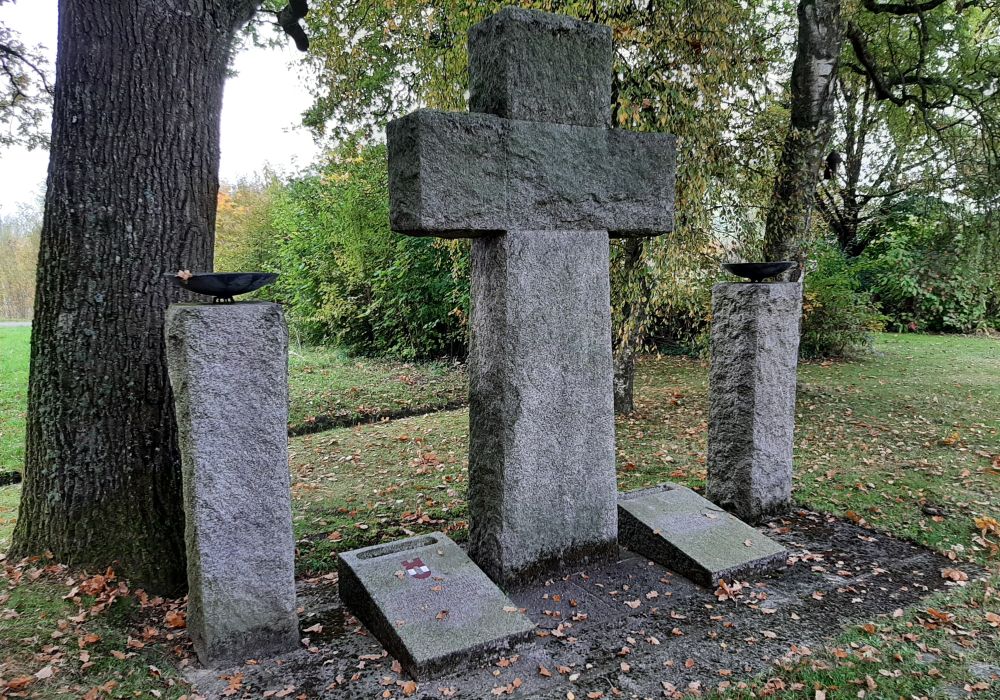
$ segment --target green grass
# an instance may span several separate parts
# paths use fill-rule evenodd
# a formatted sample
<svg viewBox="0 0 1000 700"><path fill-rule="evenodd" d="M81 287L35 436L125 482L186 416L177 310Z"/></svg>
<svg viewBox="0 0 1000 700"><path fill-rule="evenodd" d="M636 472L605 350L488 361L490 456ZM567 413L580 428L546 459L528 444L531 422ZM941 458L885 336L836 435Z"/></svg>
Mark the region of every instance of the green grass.
<svg viewBox="0 0 1000 700"><path fill-rule="evenodd" d="M801 367L796 444L796 498L803 504L864 521L871 526L980 563L992 561L993 551L976 541L975 517L1000 517L1000 473L993 461L1000 447L1000 343L991 339L912 336L880 336L877 356L863 363L806 363ZM467 412L461 409L346 430L336 430L292 440L291 456L303 571L328 569L335 551L446 525L461 539L465 522L464 485L467 456ZM707 365L689 358L645 359L638 372L636 414L617 420L619 488L629 491L672 479L697 487L704 484L707 423Z"/></svg>
<svg viewBox="0 0 1000 700"><path fill-rule="evenodd" d="M830 648L776 670L771 687L764 678L724 697L745 697L781 689L780 697L814 698L815 689L826 690L828 699L854 696L866 689L868 698L937 697L944 686L968 679L968 663L1000 659L998 628L991 627L985 612L1000 610L998 535L978 532L975 520L1000 517L1000 342L985 338L882 335L875 356L857 363L804 363L799 372L796 448L796 500L913 540L956 558L986 565L993 574L989 581L951 590L901 617L873 619L871 628L849 630ZM461 541L466 535L467 410L459 409L292 438L290 447L299 574L332 571L336 552L424 531L445 530ZM637 412L617 422L619 487L630 490L672 479L698 487L704 483L707 422L707 366L688 357L645 358L637 378ZM451 367L354 361L327 350L292 358L292 394L300 418L331 411L355 411L368 404L405 407L464 393L464 377ZM8 537L18 489L0 489L0 549ZM916 661L921 649L937 649L932 666ZM955 616L945 623L928 617L927 606ZM12 636L0 632L0 644Z"/></svg>
<svg viewBox="0 0 1000 700"><path fill-rule="evenodd" d="M351 358L337 348L322 348L293 349L290 355L290 425L294 433L310 432L330 426L339 427L407 413L426 412L464 403L467 396L467 380L463 367L459 364L444 362L405 363L382 359Z"/></svg>
<svg viewBox="0 0 1000 700"><path fill-rule="evenodd" d="M20 498L21 485L0 487L0 553L6 551L10 543L10 539L16 520L18 506Z"/></svg>
<svg viewBox="0 0 1000 700"><path fill-rule="evenodd" d="M30 334L31 330L28 326L15 328L0 328L0 473L20 470L24 456L25 411L27 399L27 378L29 358Z"/></svg>
<svg viewBox="0 0 1000 700"><path fill-rule="evenodd" d="M162 611L153 605L142 606L132 597L121 596L108 604L107 587L100 598L85 595L67 601L68 583L61 567L45 567L45 561L24 570L21 578L39 575L38 580L16 584L8 577L0 577L0 648L3 652L0 668L0 680L8 684L25 684L23 691L36 698L139 697L179 698L190 690L182 681L172 653L169 637L173 632L164 625ZM91 610L97 602L108 606L95 614ZM0 682L0 698L5 695Z"/></svg>

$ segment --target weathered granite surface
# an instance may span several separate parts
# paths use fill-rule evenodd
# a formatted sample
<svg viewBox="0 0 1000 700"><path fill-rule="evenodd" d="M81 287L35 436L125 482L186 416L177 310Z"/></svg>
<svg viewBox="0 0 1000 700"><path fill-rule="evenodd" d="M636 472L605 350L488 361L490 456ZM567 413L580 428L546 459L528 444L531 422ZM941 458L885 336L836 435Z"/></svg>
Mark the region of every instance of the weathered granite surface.
<svg viewBox="0 0 1000 700"><path fill-rule="evenodd" d="M470 111L488 113L511 119L606 127L610 125L613 48L611 28L561 15L506 7L497 14L473 27L469 34L470 84Z"/></svg>
<svg viewBox="0 0 1000 700"><path fill-rule="evenodd" d="M700 585L714 587L724 580L730 582L749 576L763 574L784 566L788 553L782 546L688 488L672 484L664 484L653 488L621 494L619 498L619 542L628 549L684 575Z"/></svg>
<svg viewBox="0 0 1000 700"><path fill-rule="evenodd" d="M513 229L554 230L609 230L613 236L656 235L673 229L675 138L671 135L627 132L623 130L503 119L487 114L463 114L421 109L388 124L391 223L394 230L414 235L434 235L446 237L486 236Z"/></svg>
<svg viewBox="0 0 1000 700"><path fill-rule="evenodd" d="M341 553L338 564L340 598L412 676L419 679L452 669L460 662L508 647L529 638L535 626L450 538L440 532Z"/></svg>
<svg viewBox="0 0 1000 700"><path fill-rule="evenodd" d="M503 236L474 240L472 254L472 300L470 357L470 459L469 468L470 554L493 579L506 584L548 566L589 556L613 553L616 547L616 496L608 267L609 241L604 231L509 231Z"/></svg>
<svg viewBox="0 0 1000 700"><path fill-rule="evenodd" d="M496 581L508 584L560 564L607 556L615 550L617 533L608 256L608 235L657 235L673 229L674 137L610 130L611 36L606 28L540 12L506 9L470 30L471 115L421 110L391 123L387 131L392 228L407 235L473 236L470 360L470 555Z"/></svg>
<svg viewBox="0 0 1000 700"><path fill-rule="evenodd" d="M793 439L797 364L802 297L801 284L797 283L731 283L715 285L713 289L713 316L711 334L711 352L707 498L751 524L788 509L791 503Z"/></svg>
<svg viewBox="0 0 1000 700"><path fill-rule="evenodd" d="M294 577L294 557L287 450L287 331L280 305L270 303L242 302L233 305L175 304L168 309L165 326L167 361L174 395L182 459L189 588L188 627L201 663L212 668L296 649L299 640Z"/></svg>

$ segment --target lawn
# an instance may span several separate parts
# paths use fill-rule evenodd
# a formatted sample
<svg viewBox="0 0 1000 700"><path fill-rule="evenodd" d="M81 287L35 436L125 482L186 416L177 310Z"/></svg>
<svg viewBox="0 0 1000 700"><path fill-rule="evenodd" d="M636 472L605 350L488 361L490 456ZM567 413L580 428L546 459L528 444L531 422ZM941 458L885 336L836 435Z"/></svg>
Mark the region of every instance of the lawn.
<svg viewBox="0 0 1000 700"><path fill-rule="evenodd" d="M467 397L467 380L463 365L452 362L407 363L383 359L353 358L334 348L293 348L289 356L290 379L289 429L293 435L464 405ZM20 470L23 464L24 410L26 406L30 328L0 328L0 474Z"/></svg>
<svg viewBox="0 0 1000 700"><path fill-rule="evenodd" d="M884 698L937 696L947 688L964 697L995 697L996 688L964 690L970 664L1000 659L1000 564L1000 380L1000 343L996 339L910 335L880 335L876 354L862 363L805 363L799 373L796 449L796 498L798 502L927 545L958 561L973 561L991 570L989 581L956 587L923 608L844 632L834 645L753 684L758 693L813 699L815 688L840 688L826 697ZM466 536L465 471L467 460L467 410L458 409L293 437L290 448L299 573L308 577L332 571L337 551L424 531L445 530L460 541ZM671 479L700 487L705 477L707 366L695 359L647 357L638 368L636 414L618 420L618 476L621 489L634 489ZM317 352L292 359L293 409L299 417L340 412L362 418L361 406L379 404L387 413L437 401L444 405L463 394L464 377L453 367L354 361L332 352ZM7 601L0 581L0 605L21 614L17 630L0 632L0 644L24 637L44 640L77 608L54 597L66 591L41 577L40 584L9 586L15 596ZM92 677L82 673L78 660L67 665L91 686L115 680L131 690L155 688L167 698L179 694L172 665L159 665L157 677L139 679L134 669L154 664L157 645L153 644ZM164 636L169 609L152 606L121 614L136 631L148 626ZM0 550L10 534L18 488L0 488ZM93 655L119 651L122 628L101 617L93 621L117 646L95 642ZM42 641L13 653L10 663L34 674Z"/></svg>
<svg viewBox="0 0 1000 700"><path fill-rule="evenodd" d="M21 469L24 452L25 408L27 400L27 383L30 337L31 328L27 327L0 328L0 474ZM0 510L0 520L4 516Z"/></svg>

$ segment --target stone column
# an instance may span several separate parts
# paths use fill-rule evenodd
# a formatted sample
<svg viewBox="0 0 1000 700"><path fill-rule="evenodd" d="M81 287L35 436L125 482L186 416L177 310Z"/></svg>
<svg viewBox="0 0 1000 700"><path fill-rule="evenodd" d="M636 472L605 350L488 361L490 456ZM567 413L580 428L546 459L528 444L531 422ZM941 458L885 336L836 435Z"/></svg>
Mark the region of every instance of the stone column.
<svg viewBox="0 0 1000 700"><path fill-rule="evenodd" d="M188 627L199 658L206 667L217 667L297 649L299 639L294 576L294 557L287 448L287 332L281 307L273 303L245 302L230 305L174 304L166 315L166 343L169 374L174 393L182 460L189 589Z"/></svg>
<svg viewBox="0 0 1000 700"><path fill-rule="evenodd" d="M492 579L507 585L565 563L593 557L607 557L617 552L617 496L614 467L614 439L608 234L604 231L570 233L563 231L507 231L503 236L474 239L472 250L470 377L470 445L469 468L470 554Z"/></svg>
<svg viewBox="0 0 1000 700"><path fill-rule="evenodd" d="M718 283L713 289L713 316L711 334L711 352L707 495L710 500L748 522L757 523L788 508L791 504L793 437L795 411L796 377L802 298L801 284L797 283Z"/></svg>

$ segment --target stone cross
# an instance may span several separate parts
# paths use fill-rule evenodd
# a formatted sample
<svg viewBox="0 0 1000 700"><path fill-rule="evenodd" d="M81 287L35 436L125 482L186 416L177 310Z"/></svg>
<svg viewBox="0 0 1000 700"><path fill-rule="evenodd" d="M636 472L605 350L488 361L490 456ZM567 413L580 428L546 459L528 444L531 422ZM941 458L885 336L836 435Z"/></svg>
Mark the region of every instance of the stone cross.
<svg viewBox="0 0 1000 700"><path fill-rule="evenodd" d="M469 511L471 556L495 582L508 584L551 567L616 552L617 529L608 236L654 236L673 230L674 136L641 134L610 128L613 48L610 28L551 14L508 7L470 30L470 114L420 110L391 123L387 129L392 229L412 236L473 237L471 283Z"/></svg>

